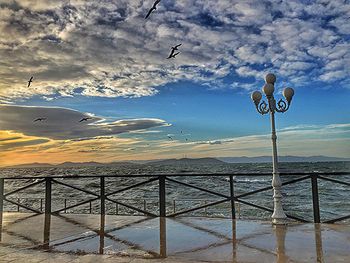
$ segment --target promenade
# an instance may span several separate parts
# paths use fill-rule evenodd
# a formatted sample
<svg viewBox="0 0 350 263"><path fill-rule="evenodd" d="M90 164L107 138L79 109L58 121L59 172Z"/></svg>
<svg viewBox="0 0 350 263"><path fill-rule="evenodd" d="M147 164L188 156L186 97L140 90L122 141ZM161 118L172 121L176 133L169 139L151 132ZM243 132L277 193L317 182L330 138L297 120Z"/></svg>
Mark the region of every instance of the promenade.
<svg viewBox="0 0 350 263"><path fill-rule="evenodd" d="M0 248L0 262L130 262L279 262L348 262L350 255L350 225L330 224L294 223L287 226L272 226L270 222L233 220L229 219L194 217L156 218L141 216L132 216L63 214L51 216L49 228L44 215L13 212L4 212L2 238Z"/></svg>

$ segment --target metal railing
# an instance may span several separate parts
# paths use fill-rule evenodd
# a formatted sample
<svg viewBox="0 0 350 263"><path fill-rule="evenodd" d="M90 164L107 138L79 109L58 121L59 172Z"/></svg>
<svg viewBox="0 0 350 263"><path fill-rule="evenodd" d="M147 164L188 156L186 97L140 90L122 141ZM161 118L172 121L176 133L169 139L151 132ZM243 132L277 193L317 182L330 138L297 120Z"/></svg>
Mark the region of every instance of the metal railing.
<svg viewBox="0 0 350 263"><path fill-rule="evenodd" d="M56 215L86 204L90 204L90 213L91 211L91 202L99 202L100 214L105 216L106 212L106 201L115 204L117 208L122 207L129 209L150 217L174 217L187 214L221 204L226 203L230 203L230 212L232 220L236 218L236 208L237 204L241 204L270 213L274 212L271 208L243 199L252 195L272 190L272 186L264 187L235 195L234 178L253 176L271 176L271 173L235 173L233 174L168 174L150 175L96 176L55 176L42 178L38 177L12 177L0 178L0 224L2 224L3 204L7 202L17 207L17 210L22 209L38 214L44 213ZM349 172L319 172L305 173L296 172L292 173L279 173L283 177L298 177L281 183L283 186L295 184L295 183L310 180L312 188L313 223L333 223L344 220L349 219L350 215L343 216L321 221L319 198L318 181L322 180L336 184L340 184L344 186L350 186L350 183L339 179L338 177L350 174ZM197 206L183 209L167 209L167 190L166 183L178 185L216 196L219 199L210 200ZM126 193L126 191L147 185L157 181L158 194L157 211L150 211L145 205L141 208L126 202L127 199L116 199L114 195ZM74 204L67 205L67 198L64 202L64 208L52 209L52 189L53 185L58 185L81 192L92 197ZM199 177L229 177L228 184L229 194L226 194L191 183L180 180L176 177L184 178ZM18 197L14 199L10 197L24 190L43 184L45 185L45 198L41 199L39 209L33 207L23 203ZM105 179L119 180L122 178L146 178L145 180L114 190L108 187L109 193L105 186ZM69 183L73 180L82 180L87 178L99 180L98 193ZM29 180L35 180L35 181L11 191L6 192L4 188L6 181ZM287 217L302 222L310 222L310 220L295 214L287 213ZM337 179L329 178L337 175Z"/></svg>

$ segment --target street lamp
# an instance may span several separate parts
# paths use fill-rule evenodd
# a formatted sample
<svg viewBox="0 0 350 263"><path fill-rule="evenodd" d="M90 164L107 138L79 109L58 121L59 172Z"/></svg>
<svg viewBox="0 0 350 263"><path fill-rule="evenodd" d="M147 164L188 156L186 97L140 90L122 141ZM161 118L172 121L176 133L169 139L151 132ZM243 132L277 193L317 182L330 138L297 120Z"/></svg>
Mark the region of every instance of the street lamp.
<svg viewBox="0 0 350 263"><path fill-rule="evenodd" d="M270 73L266 75L265 80L266 82L262 89L265 94L267 98L268 104L264 101L260 102L262 98L262 94L258 91L254 91L251 95L252 100L253 100L257 110L262 115L270 113L272 136L273 171L272 183L274 194L273 193L274 203L274 211L272 215L272 224L286 224L286 216L283 210L281 199L282 199L281 188L282 183L281 182L278 170L277 146L276 141L277 139L275 127L275 112L286 112L289 108L294 92L293 88L286 88L282 91L286 101L281 99L276 103L273 95L274 91L274 84L276 81L276 76Z"/></svg>

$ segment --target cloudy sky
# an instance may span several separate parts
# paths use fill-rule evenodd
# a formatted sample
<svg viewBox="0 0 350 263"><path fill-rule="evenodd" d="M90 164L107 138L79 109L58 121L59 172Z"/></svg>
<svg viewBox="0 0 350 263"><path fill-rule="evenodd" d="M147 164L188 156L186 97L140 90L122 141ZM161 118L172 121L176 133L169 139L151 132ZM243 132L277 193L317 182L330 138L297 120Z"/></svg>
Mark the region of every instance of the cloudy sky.
<svg viewBox="0 0 350 263"><path fill-rule="evenodd" d="M143 19L152 5L152 0L53 1L45 0L0 0L0 165L34 162L101 161L214 156L254 156L270 154L269 117L259 115L250 99L251 91L262 88L265 73L272 72L277 74L276 97L280 97L283 87L288 86L295 88L295 96L288 112L277 116L280 155L324 155L350 158L350 5L349 1L302 0L298 1L224 0L162 0L155 11L147 20ZM175 59L166 59L172 46L182 43L179 54ZM31 86L27 88L27 82L31 76L35 76ZM47 120L33 122L39 116ZM78 121L87 117L87 121Z"/></svg>

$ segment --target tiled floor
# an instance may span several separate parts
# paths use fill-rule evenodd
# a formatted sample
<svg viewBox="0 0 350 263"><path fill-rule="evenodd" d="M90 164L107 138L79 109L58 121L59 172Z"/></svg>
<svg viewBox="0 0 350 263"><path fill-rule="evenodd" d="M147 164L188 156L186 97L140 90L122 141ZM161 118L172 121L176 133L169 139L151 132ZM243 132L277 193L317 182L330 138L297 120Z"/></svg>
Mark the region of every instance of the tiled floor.
<svg viewBox="0 0 350 263"><path fill-rule="evenodd" d="M24 213L4 213L2 237L0 245L0 262L130 262L134 263L141 262L266 262L350 262L350 225L337 225L291 224L287 226L273 226L268 222L244 221L234 221L227 219L193 218L150 218L138 216L111 216L66 214L48 217Z"/></svg>

